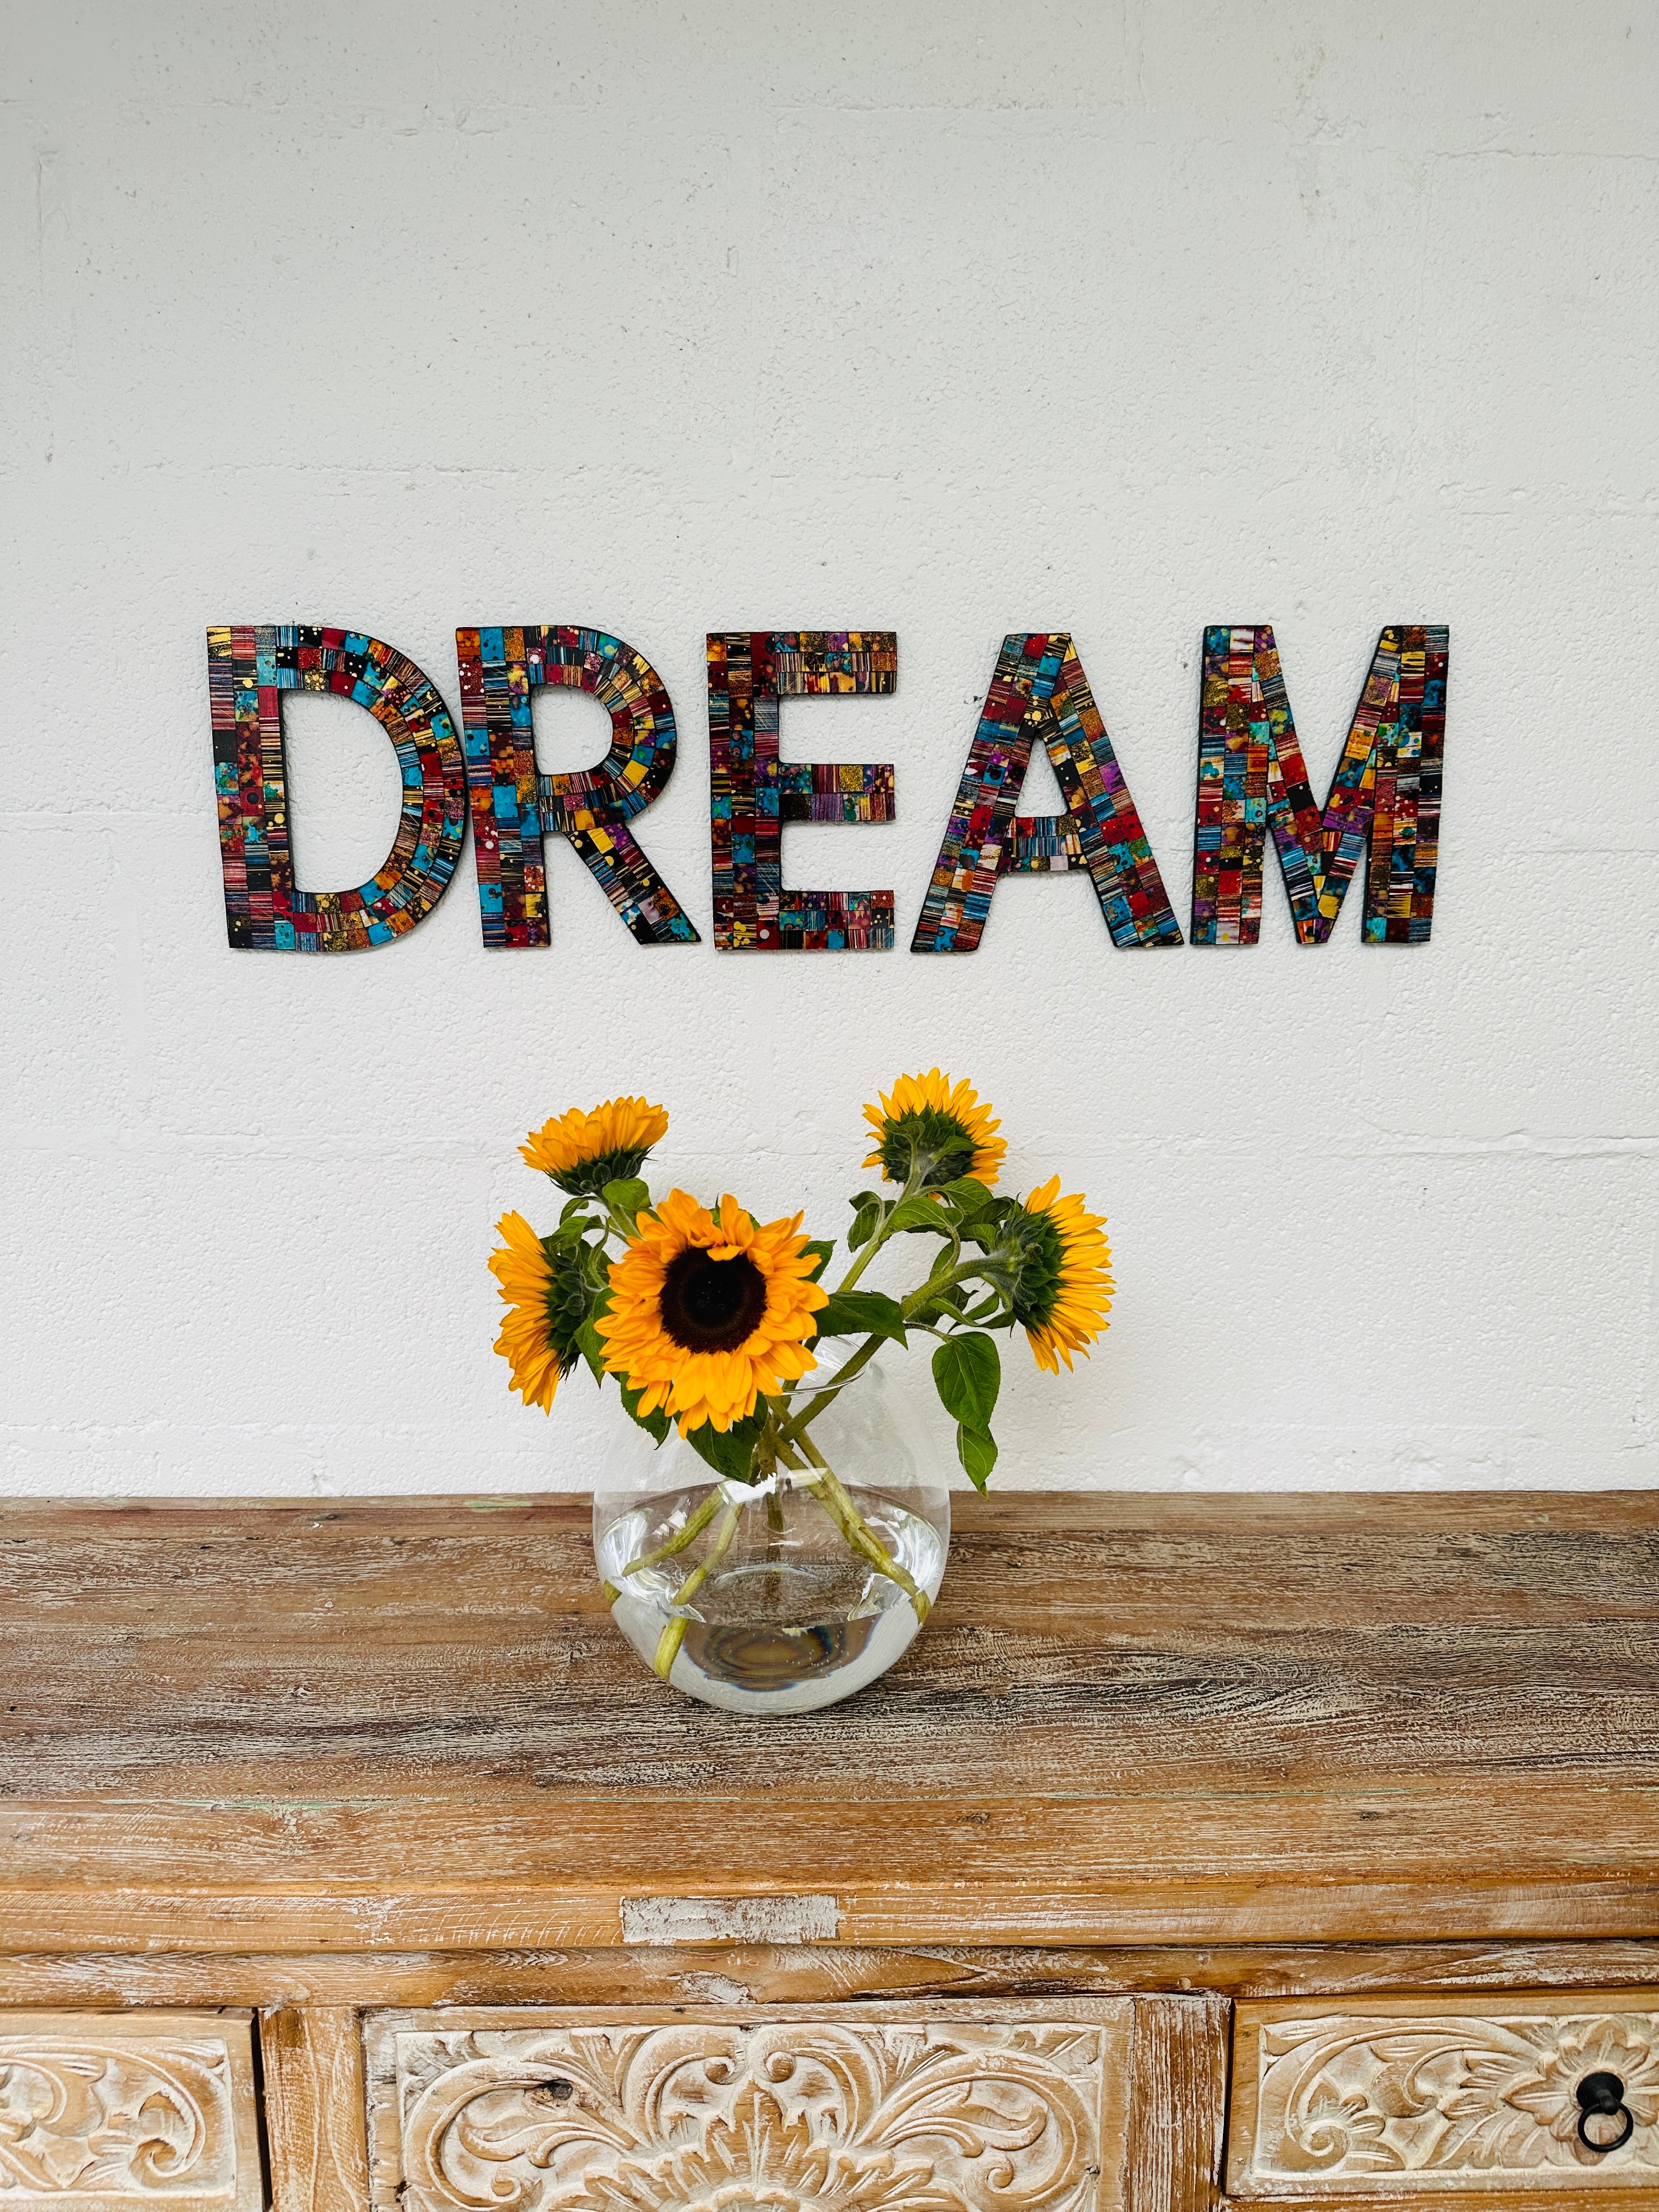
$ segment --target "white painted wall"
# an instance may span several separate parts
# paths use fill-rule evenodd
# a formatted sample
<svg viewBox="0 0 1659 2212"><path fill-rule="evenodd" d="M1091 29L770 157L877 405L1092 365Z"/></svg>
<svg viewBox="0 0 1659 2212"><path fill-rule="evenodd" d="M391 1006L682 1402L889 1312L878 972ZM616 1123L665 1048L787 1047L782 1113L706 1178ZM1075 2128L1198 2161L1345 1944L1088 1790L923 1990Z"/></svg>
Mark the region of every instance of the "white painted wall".
<svg viewBox="0 0 1659 2212"><path fill-rule="evenodd" d="M15 0L3 35L5 558L0 870L5 1189L3 1489L14 1492L381 1492L584 1486L599 1427L585 1382L545 1420L507 1395L486 1258L500 1211L555 1212L515 1146L548 1113L637 1088L673 1109L660 1174L833 1231L861 1155L860 1105L887 1078L938 1061L973 1076L1001 1111L1020 1188L1058 1168L1111 1217L1121 1300L1093 1363L1056 1386L1014 1352L1000 1423L1010 1483L1202 1487L1632 1484L1659 1480L1655 1359L1654 348L1659 35L1636 0L1060 4L352 5ZM907 943L1000 635L1018 624L1073 629L1182 915L1189 897L1198 642L1205 621L1272 620L1322 790L1382 623L1449 623L1453 663L1439 905L1429 949L1361 948L1355 897L1327 949L1297 948L1273 870L1259 949L1114 951L1083 879L1006 884L975 957L717 956L709 938L702 635L708 627L887 625L900 635L898 696L789 710L786 750L896 763L897 824L789 833L793 880L895 886ZM469 854L438 913L404 944L331 960L230 952L223 941L202 633L212 619L360 624L415 656L455 707L458 621L591 621L650 655L679 711L683 756L644 842L706 934L701 949L639 951L568 852L553 854L555 948L484 953ZM308 701L291 721L300 866L313 888L359 880L385 853L396 810L392 756L367 714ZM572 699L544 708L545 766L598 755L599 709Z"/></svg>

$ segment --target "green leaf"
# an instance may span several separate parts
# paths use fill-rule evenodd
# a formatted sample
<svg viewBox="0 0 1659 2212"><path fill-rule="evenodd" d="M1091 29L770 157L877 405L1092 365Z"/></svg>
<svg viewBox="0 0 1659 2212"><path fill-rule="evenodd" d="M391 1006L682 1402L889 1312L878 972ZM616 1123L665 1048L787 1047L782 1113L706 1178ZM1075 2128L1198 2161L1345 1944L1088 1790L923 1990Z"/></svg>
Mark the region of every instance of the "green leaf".
<svg viewBox="0 0 1659 2212"><path fill-rule="evenodd" d="M560 1218L560 1226L562 1230L575 1218L581 1217L583 1225L591 1226L587 1215L592 1204L591 1198L582 1195L569 1199L562 1208Z"/></svg>
<svg viewBox="0 0 1659 2212"><path fill-rule="evenodd" d="M872 1334L906 1343L906 1325L902 1309L896 1300L879 1292L854 1291L836 1293L814 1316L818 1337L866 1336Z"/></svg>
<svg viewBox="0 0 1659 2212"><path fill-rule="evenodd" d="M1000 1386L1000 1361L997 1347L990 1337L976 1331L950 1335L934 1352L932 1364L936 1387L944 1408L967 1428L987 1434Z"/></svg>
<svg viewBox="0 0 1659 2212"><path fill-rule="evenodd" d="M863 1191L854 1194L850 1202L854 1210L854 1221L847 1239L849 1251L855 1251L869 1242L875 1234L882 1218L884 1201L878 1194L872 1191Z"/></svg>
<svg viewBox="0 0 1659 2212"><path fill-rule="evenodd" d="M594 1377L596 1383L602 1387L605 1374L604 1347L591 1317L584 1321L575 1337L576 1345Z"/></svg>
<svg viewBox="0 0 1659 2212"><path fill-rule="evenodd" d="M602 1194L606 1205L631 1221L651 1205L648 1186L637 1177L611 1182L605 1185Z"/></svg>
<svg viewBox="0 0 1659 2212"><path fill-rule="evenodd" d="M957 1428L957 1450L962 1465L977 1490L983 1492L998 1458L998 1448L988 1429L975 1429L959 1422Z"/></svg>
<svg viewBox="0 0 1659 2212"><path fill-rule="evenodd" d="M942 1188L942 1194L954 1205L960 1215L965 1218L977 1213L992 1202L993 1194L987 1186L975 1178L969 1176L956 1180Z"/></svg>
<svg viewBox="0 0 1659 2212"><path fill-rule="evenodd" d="M955 1213L930 1193L917 1193L899 1203L889 1220L890 1233L931 1231L945 1235L953 1224Z"/></svg>
<svg viewBox="0 0 1659 2212"><path fill-rule="evenodd" d="M671 1425L667 1416L659 1409L647 1415L642 1415L638 1409L643 1393L632 1390L617 1377L623 1406L630 1419L653 1437L656 1443L661 1443L668 1435Z"/></svg>
<svg viewBox="0 0 1659 2212"><path fill-rule="evenodd" d="M685 1439L699 1455L723 1477L747 1484L755 1480L754 1448L765 1427L765 1416L758 1412L721 1433L707 1423L689 1431Z"/></svg>
<svg viewBox="0 0 1659 2212"><path fill-rule="evenodd" d="M1020 1211L1011 1200L994 1199L963 1223L962 1234L964 1239L988 1252L994 1249L1000 1240L1004 1225L1012 1212Z"/></svg>
<svg viewBox="0 0 1659 2212"><path fill-rule="evenodd" d="M811 1240L804 1247L805 1253L814 1255L815 1264L807 1279L815 1282L818 1281L834 1253L834 1241Z"/></svg>

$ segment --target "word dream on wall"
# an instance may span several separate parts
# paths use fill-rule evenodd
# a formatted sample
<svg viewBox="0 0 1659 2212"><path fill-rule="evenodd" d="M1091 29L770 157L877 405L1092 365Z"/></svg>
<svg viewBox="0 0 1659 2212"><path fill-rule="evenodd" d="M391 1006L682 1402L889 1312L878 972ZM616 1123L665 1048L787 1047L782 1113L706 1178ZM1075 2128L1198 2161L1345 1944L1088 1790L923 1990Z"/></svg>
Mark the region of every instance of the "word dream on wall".
<svg viewBox="0 0 1659 2212"><path fill-rule="evenodd" d="M700 935L639 842L635 825L669 782L678 744L667 690L644 655L602 630L546 625L459 629L460 737L434 683L404 654L362 633L303 625L222 625L207 635L219 825L229 944L245 949L337 953L405 935L434 908L453 875L469 816L473 828L483 935L487 948L549 944L544 840L566 838L639 944L697 943ZM1426 944L1433 920L1449 632L1402 623L1382 629L1325 805L1316 805L1270 626L1209 627L1204 634L1190 937L1195 945L1257 942L1269 830L1300 943L1326 941L1364 854L1362 930L1366 943ZM980 944L997 884L1006 873L1087 871L1115 945L1180 945L1183 937L1136 807L1069 635L1052 632L1007 635L970 746L910 947L916 953L971 953ZM892 765L787 763L780 755L780 707L789 697L883 695L895 690L897 639L893 632L741 631L707 638L714 941L720 951L891 950L896 937L893 892L797 890L782 883L781 827L789 822L884 822L896 816ZM333 692L367 708L396 749L404 790L398 836L375 877L352 890L306 892L294 882L280 702L288 691ZM611 714L611 748L592 769L544 775L535 762L531 702L542 684L587 691ZM1064 814L1023 817L1016 810L1035 743L1044 745L1066 805Z"/></svg>

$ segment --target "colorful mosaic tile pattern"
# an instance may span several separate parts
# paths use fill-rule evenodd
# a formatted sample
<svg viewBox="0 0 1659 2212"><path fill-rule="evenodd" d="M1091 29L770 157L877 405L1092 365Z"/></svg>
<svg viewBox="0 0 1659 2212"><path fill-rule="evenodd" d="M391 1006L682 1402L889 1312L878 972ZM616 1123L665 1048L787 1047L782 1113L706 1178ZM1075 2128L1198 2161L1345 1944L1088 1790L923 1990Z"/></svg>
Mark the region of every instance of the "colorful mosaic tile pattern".
<svg viewBox="0 0 1659 2212"><path fill-rule="evenodd" d="M1325 807L1316 805L1270 626L1211 627L1205 631L1191 938L1196 945L1254 944L1260 939L1265 839L1271 826L1299 942L1316 945L1328 939L1354 872L1369 841L1362 935L1367 943L1426 943L1431 930L1441 797L1449 636L1446 628L1399 624L1382 630Z"/></svg>
<svg viewBox="0 0 1659 2212"><path fill-rule="evenodd" d="M1011 634L1004 641L911 946L917 952L966 952L977 948L1000 876L1087 868L1114 944L1120 946L1181 944L1181 933L1146 836L1068 634ZM1015 811L1036 737L1045 743L1067 811L1065 816L1017 817Z"/></svg>
<svg viewBox="0 0 1659 2212"><path fill-rule="evenodd" d="M592 872L637 941L647 944L698 941L699 934L626 825L664 790L674 764L677 740L673 712L663 684L645 658L613 636L592 629L523 625L459 629L456 636L483 941L489 946L545 945L550 941L543 837L563 835ZM532 694L544 684L579 690L594 696L611 715L612 744L592 769L543 775L536 766Z"/></svg>
<svg viewBox="0 0 1659 2212"><path fill-rule="evenodd" d="M709 633L708 659L711 759L711 822L715 940L720 950L891 949L894 935L893 892L808 891L784 888L781 878L781 827L786 822L884 822L895 818L894 784L890 763L787 763L779 758L779 710L782 698L890 693L895 688L896 649L894 632Z"/></svg>
<svg viewBox="0 0 1659 2212"><path fill-rule="evenodd" d="M465 772L461 747L436 687L410 659L366 634L304 625L223 625L207 631L214 757L228 933L232 947L318 952L359 950L409 932L436 904L454 871L465 825ZM368 884L340 892L306 892L295 886L280 704L284 690L341 695L368 708L384 727L397 752L404 787L397 837L385 865Z"/></svg>

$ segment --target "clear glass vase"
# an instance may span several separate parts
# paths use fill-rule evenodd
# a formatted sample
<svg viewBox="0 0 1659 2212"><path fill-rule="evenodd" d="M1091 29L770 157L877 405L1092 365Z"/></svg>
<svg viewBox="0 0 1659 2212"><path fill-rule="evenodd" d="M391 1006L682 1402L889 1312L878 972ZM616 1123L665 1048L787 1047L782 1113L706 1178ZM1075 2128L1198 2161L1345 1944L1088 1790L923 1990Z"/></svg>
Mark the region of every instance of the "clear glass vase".
<svg viewBox="0 0 1659 2212"><path fill-rule="evenodd" d="M771 1471L753 1483L725 1480L675 1431L659 1447L631 1424L620 1429L592 1502L595 1559L617 1626L643 1660L675 1688L708 1705L742 1713L799 1713L832 1704L860 1690L895 1663L919 1632L942 1581L950 1539L949 1493L939 1453L930 1431L873 1364L832 1393L809 1430L817 1466ZM808 1376L794 1390L796 1407L826 1389L822 1376Z"/></svg>

